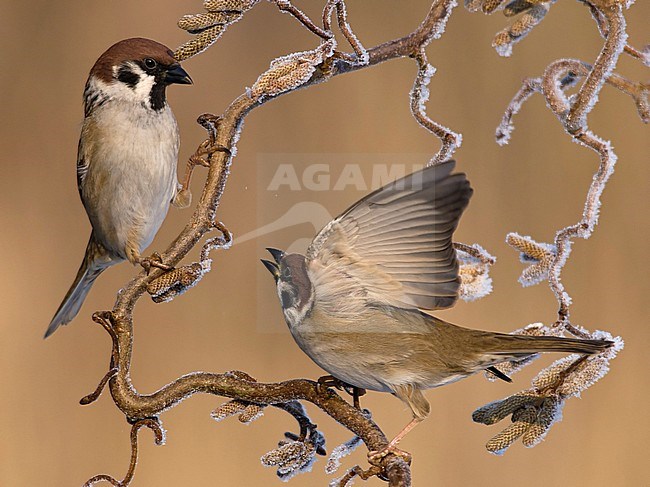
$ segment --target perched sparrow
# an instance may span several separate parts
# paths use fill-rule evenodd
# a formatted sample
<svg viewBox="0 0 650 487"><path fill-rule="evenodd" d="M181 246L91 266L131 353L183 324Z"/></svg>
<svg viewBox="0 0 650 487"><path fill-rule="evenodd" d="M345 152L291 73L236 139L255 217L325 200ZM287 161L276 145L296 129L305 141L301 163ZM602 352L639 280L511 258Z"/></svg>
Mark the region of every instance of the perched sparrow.
<svg viewBox="0 0 650 487"><path fill-rule="evenodd" d="M492 366L498 363L548 351L592 354L606 349L612 342L551 337L518 336L467 329L446 322L421 311L448 308L457 300L459 287L458 264L451 237L473 192L464 173L450 174L454 167L453 160L411 174L368 195L323 228L309 246L306 256L268 249L276 262L262 261L274 276L285 319L296 342L311 359L335 378L353 387L391 393L409 405L414 418L378 456L393 450L402 437L428 415L431 409L421 390L454 382L488 368L506 381L510 379Z"/></svg>
<svg viewBox="0 0 650 487"><path fill-rule="evenodd" d="M91 286L99 274L110 266L126 260L134 264L141 262L141 253L150 244L166 216L170 203L176 195L178 185L176 171L179 143L179 135L176 120L166 101L165 88L172 83L191 84L192 80L175 59L171 50L162 44L143 38L133 38L118 42L101 55L91 70L84 91L85 116L78 147L77 176L80 195L92 226L92 231L82 264L72 285L48 327L45 337L49 336L61 325L65 325L76 316Z"/></svg>

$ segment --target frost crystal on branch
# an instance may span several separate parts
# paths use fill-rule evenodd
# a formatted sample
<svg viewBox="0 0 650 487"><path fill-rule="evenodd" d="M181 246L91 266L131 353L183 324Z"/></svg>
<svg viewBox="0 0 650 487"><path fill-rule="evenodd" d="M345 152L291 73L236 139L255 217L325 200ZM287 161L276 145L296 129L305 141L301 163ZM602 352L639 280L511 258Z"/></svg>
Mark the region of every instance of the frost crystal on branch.
<svg viewBox="0 0 650 487"><path fill-rule="evenodd" d="M328 474L333 474L338 470L341 464L341 458L350 455L362 442L361 438L354 436L354 437L333 449L326 464L325 471Z"/></svg>
<svg viewBox="0 0 650 487"><path fill-rule="evenodd" d="M449 3L444 16L443 16L436 21L430 37L426 42L423 47L424 47L433 39L439 39L445 31L448 21L454 8L458 6L457 2L455 0L451 0Z"/></svg>
<svg viewBox="0 0 650 487"><path fill-rule="evenodd" d="M468 245L457 243L453 243L459 263L459 275L461 282L459 293L460 298L466 301L473 301L486 296L492 292L492 280L489 273L490 266L496 262L496 258L491 255L478 244Z"/></svg>

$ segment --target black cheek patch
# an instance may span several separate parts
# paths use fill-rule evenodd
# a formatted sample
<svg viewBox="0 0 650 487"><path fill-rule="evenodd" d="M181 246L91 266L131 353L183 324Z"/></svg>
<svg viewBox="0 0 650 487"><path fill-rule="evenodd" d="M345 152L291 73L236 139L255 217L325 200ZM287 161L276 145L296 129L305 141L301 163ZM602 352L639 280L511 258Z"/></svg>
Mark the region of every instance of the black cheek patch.
<svg viewBox="0 0 650 487"><path fill-rule="evenodd" d="M124 83L132 89L134 89L140 80L139 74L133 72L130 68L126 66L119 67L117 78L119 81Z"/></svg>
<svg viewBox="0 0 650 487"><path fill-rule="evenodd" d="M295 304L294 301L293 296L290 292L286 291L282 291L280 296L282 307L286 309L290 308Z"/></svg>

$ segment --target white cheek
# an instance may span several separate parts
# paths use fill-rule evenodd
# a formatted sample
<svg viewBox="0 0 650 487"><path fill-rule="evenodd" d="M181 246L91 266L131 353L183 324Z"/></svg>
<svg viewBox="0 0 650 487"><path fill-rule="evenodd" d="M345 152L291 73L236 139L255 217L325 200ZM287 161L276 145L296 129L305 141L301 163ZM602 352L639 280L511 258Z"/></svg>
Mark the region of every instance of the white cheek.
<svg viewBox="0 0 650 487"><path fill-rule="evenodd" d="M113 99L145 104L150 109L150 94L156 79L145 72L138 66L134 64L130 64L131 70L139 76L139 81L133 89L124 83L114 80L110 84L96 78L92 79L91 83L95 85L96 90L104 93L108 99ZM115 66L112 71L116 79L119 67Z"/></svg>
<svg viewBox="0 0 650 487"><path fill-rule="evenodd" d="M283 312L285 319L289 325L291 327L299 325L302 318L302 316L297 312L296 308L283 308Z"/></svg>
<svg viewBox="0 0 650 487"><path fill-rule="evenodd" d="M134 92L137 99L140 100L145 100L149 103L150 94L155 83L155 79L152 75L147 74L138 67L138 68L134 70L140 76L140 80L132 91Z"/></svg>

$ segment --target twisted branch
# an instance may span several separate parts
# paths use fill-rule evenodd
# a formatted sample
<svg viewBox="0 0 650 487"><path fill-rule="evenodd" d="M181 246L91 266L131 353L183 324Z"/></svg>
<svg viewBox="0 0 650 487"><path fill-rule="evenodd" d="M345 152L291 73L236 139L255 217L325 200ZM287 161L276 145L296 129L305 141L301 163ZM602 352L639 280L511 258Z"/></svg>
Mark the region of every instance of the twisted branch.
<svg viewBox="0 0 650 487"><path fill-rule="evenodd" d="M541 78L527 79L508 107L496 132L497 142L502 145L507 143L513 130L512 117L520 110L523 103L535 92L542 93L548 106L574 141L594 151L599 155L600 163L588 191L581 220L556 232L553 245L538 242L513 232L507 236L506 242L520 252L522 262L529 264L519 279L523 286L536 284L546 279L558 302L558 319L552 327L535 324L513 333L556 335L566 332L580 338L606 338L614 342L614 346L606 353L593 357L574 355L558 361L540 373L533 381L533 388L477 409L473 416L475 421L490 425L512 414L512 424L489 441L486 447L491 452L501 454L520 436L525 446L533 446L543 439L554 422L559 419L566 399L580 394L608 372L610 362L623 347L623 340L606 332L592 332L572 323L569 318L571 299L561 280L561 274L570 254L572 239L590 237L597 223L601 195L618 159L609 143L589 131L586 117L596 104L600 89L607 83L631 96L644 123L649 122L648 85L633 82L613 73L619 57L626 47L627 37L623 12L626 2L622 0L583 0L588 4L605 42L593 66L577 60L563 59L549 64ZM525 2L513 1L506 6L506 15L514 15L537 6L539 0L529 0ZM534 357L498 365L496 369L504 373L512 373L527 365ZM504 0L472 0L474 6L499 6ZM585 78L576 95L567 98L565 90L575 85L580 77ZM497 46L511 46L518 38L512 35L512 27L508 39Z"/></svg>
<svg viewBox="0 0 650 487"><path fill-rule="evenodd" d="M133 479L138 457L138 432L142 427L146 427L152 430L154 434L154 440L156 445L163 445L165 441L165 434L161 424L158 418L149 418L136 421L132 426L130 434L131 450L131 457L129 467L124 478L120 481L109 475L105 474L100 474L93 477L84 483L83 487L92 487L96 484L103 481L117 487L123 487L128 486Z"/></svg>

